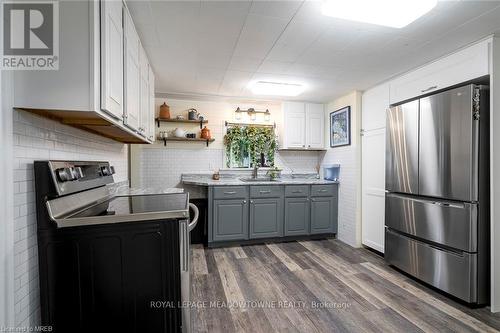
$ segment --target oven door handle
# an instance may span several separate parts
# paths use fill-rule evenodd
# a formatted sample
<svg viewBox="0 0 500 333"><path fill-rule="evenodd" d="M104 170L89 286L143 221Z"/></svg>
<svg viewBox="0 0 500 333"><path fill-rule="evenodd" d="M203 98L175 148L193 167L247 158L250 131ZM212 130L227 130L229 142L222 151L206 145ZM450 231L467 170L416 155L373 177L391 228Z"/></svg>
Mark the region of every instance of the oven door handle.
<svg viewBox="0 0 500 333"><path fill-rule="evenodd" d="M189 207L194 211L194 216L191 220L188 226L188 232L192 231L196 226L198 221L199 215L199 210L197 206L191 203L189 203Z"/></svg>

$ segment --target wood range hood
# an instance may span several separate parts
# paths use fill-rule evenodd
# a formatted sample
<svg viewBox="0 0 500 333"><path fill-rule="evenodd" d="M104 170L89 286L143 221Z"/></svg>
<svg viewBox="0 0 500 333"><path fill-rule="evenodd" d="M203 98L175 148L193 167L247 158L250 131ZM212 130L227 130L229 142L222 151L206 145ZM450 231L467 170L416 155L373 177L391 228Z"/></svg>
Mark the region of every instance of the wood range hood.
<svg viewBox="0 0 500 333"><path fill-rule="evenodd" d="M16 107L15 109L28 112L57 121L63 124L87 131L120 142L130 144L146 144L150 143L147 139L138 134L134 131L126 127L123 123L119 124L118 121L104 114L93 111L56 110L39 109Z"/></svg>

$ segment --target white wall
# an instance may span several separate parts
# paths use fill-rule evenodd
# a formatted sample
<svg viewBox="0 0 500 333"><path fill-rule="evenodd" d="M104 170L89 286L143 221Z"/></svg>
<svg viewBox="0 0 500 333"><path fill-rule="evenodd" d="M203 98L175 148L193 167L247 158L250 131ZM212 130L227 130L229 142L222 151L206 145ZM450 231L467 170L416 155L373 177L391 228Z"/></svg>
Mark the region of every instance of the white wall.
<svg viewBox="0 0 500 333"><path fill-rule="evenodd" d="M156 98L156 112L159 113L159 107L165 100L170 107L172 119L179 113L187 117L187 109L196 108L209 122L205 125L210 129L215 142L206 147L205 143L187 143L167 142L167 147L163 147L163 142L158 141L153 145L132 145L132 185L149 187L153 186L174 187L181 186L180 177L182 173L213 171L217 169L225 168L223 137L225 133L224 121L234 121L234 110L238 107L245 109L251 107L258 109L269 109L271 113L271 123L276 122L280 141L282 131L283 115L280 102L262 102L250 103L246 101L219 101L181 100ZM275 160L276 165L282 167L285 172L315 172L315 168L320 162L321 154L317 152L287 152L277 152ZM159 131L170 131L177 127L181 127L186 130L194 132L199 136L199 125L162 123L160 129L156 128L156 137ZM249 122L244 113L240 121ZM265 123L260 114L257 123Z"/></svg>
<svg viewBox="0 0 500 333"><path fill-rule="evenodd" d="M495 37L491 48L490 63L491 78L490 89L491 106L490 117L490 167L491 187L490 191L491 197L491 243L491 312L500 312L500 175L500 142L498 129L500 126L500 118L499 114L500 110L500 38Z"/></svg>
<svg viewBox="0 0 500 333"><path fill-rule="evenodd" d="M14 282L15 326L33 326L39 324L39 293L37 247L33 162L35 160L59 159L70 160L101 160L110 161L116 170L115 181L127 181L128 174L127 145L80 130L22 111L13 111L13 132L14 156L13 163L14 181L13 185L14 199ZM12 112L12 109L4 109L4 112Z"/></svg>
<svg viewBox="0 0 500 333"><path fill-rule="evenodd" d="M356 91L337 99L328 104L325 114L326 133L325 142L330 143L329 133L330 129L329 113L347 106L351 106L351 145L335 148L329 148L324 157L322 163L337 163L341 164L339 194L338 238L342 241L352 246L357 247L361 246L361 220L360 216L361 198L361 182L360 178L361 156L360 137L359 139L361 116L361 93Z"/></svg>

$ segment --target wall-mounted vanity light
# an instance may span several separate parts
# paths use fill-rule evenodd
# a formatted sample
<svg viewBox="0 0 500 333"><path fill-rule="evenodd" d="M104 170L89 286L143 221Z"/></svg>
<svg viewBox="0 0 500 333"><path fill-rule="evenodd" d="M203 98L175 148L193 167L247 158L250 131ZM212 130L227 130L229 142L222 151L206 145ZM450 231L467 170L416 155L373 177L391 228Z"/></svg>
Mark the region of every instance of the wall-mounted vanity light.
<svg viewBox="0 0 500 333"><path fill-rule="evenodd" d="M241 117L241 113L247 113L250 118L251 121L256 121L257 119L257 114L260 113L264 114L264 120L268 123L271 119L270 111L268 109L264 110L257 110L253 108L250 108L246 110L243 110L238 107L235 111L235 119L240 121Z"/></svg>

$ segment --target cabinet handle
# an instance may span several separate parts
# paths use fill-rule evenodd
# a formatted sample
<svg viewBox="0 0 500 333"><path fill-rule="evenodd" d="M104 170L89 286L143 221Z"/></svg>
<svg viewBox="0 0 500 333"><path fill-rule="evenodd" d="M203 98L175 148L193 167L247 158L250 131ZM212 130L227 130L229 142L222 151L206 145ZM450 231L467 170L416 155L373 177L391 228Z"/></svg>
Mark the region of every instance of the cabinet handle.
<svg viewBox="0 0 500 333"><path fill-rule="evenodd" d="M302 145L302 147L305 147L305 145Z"/></svg>
<svg viewBox="0 0 500 333"><path fill-rule="evenodd" d="M292 193L302 193L302 191L300 190L296 190L292 191Z"/></svg>
<svg viewBox="0 0 500 333"><path fill-rule="evenodd" d="M312 145L308 145L309 149L311 146Z"/></svg>
<svg viewBox="0 0 500 333"><path fill-rule="evenodd" d="M432 86L426 89L420 91L423 93L439 88L438 87L438 86Z"/></svg>
<svg viewBox="0 0 500 333"><path fill-rule="evenodd" d="M312 202L315 202L315 199L311 199Z"/></svg>
<svg viewBox="0 0 500 333"><path fill-rule="evenodd" d="M252 200L249 202L252 204L255 202Z"/></svg>
<svg viewBox="0 0 500 333"><path fill-rule="evenodd" d="M243 200L242 203L245 204L248 202L245 200Z"/></svg>
<svg viewBox="0 0 500 333"><path fill-rule="evenodd" d="M268 194L272 192L269 190L262 190L258 192L261 194Z"/></svg>
<svg viewBox="0 0 500 333"><path fill-rule="evenodd" d="M318 192L327 192L327 190L325 189L319 189Z"/></svg>
<svg viewBox="0 0 500 333"><path fill-rule="evenodd" d="M223 193L226 194L230 194L228 195L235 194L237 193L234 191L227 191Z"/></svg>

